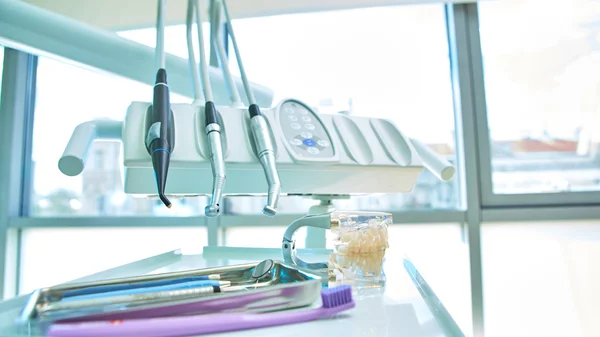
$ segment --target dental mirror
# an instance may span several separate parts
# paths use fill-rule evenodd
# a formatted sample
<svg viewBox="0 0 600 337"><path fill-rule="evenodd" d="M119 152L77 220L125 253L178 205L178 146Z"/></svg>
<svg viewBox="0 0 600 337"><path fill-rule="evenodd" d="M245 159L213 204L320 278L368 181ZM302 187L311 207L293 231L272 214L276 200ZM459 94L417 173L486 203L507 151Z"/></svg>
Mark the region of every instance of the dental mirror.
<svg viewBox="0 0 600 337"><path fill-rule="evenodd" d="M258 280L266 275L273 268L274 264L273 260L269 259L267 259L257 264L252 273L252 278Z"/></svg>

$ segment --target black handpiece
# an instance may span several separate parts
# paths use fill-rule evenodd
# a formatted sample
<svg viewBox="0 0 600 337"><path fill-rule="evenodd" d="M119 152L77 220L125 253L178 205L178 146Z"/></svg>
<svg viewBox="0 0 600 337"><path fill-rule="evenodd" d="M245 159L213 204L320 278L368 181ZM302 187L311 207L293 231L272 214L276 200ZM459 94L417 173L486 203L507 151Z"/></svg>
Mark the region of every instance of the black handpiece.
<svg viewBox="0 0 600 337"><path fill-rule="evenodd" d="M146 145L147 149L152 158L152 162L155 174L159 198L169 209L172 204L165 195L165 189L170 161L170 157L174 147L174 126L173 115L170 106L169 88L167 82L167 75L165 69L160 68L157 72L153 95L153 103L147 119L146 128L147 126Z"/></svg>

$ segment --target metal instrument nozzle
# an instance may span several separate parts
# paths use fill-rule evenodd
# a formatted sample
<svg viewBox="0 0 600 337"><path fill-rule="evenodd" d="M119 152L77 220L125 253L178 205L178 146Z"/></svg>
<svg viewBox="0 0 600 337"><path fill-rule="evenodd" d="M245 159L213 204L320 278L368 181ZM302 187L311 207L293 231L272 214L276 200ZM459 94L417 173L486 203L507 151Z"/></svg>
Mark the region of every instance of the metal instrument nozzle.
<svg viewBox="0 0 600 337"><path fill-rule="evenodd" d="M255 115L250 120L253 137L257 152L258 158L263 168L268 186L268 191L267 202L263 209L263 214L270 216L274 216L277 210L279 198L281 190L281 185L276 165L276 155L270 128L264 116L260 115Z"/></svg>
<svg viewBox="0 0 600 337"><path fill-rule="evenodd" d="M263 209L263 214L269 216L274 216L277 211L278 203L281 190L281 185L275 163L275 155L273 151L266 151L261 154L260 159L261 164L265 172L265 176L268 184L267 202Z"/></svg>
<svg viewBox="0 0 600 337"><path fill-rule="evenodd" d="M217 217L220 213L220 206L226 179L224 159L221 136L221 128L217 123L213 123L206 126L207 137L208 137L210 161L213 174L213 185L210 203L205 208L205 215L209 217Z"/></svg>

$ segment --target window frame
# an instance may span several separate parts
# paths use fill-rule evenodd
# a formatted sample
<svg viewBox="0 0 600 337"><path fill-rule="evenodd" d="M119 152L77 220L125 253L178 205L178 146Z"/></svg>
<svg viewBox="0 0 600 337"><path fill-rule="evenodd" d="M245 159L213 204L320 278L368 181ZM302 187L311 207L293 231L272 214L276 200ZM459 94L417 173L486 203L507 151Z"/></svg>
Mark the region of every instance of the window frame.
<svg viewBox="0 0 600 337"><path fill-rule="evenodd" d="M482 222L509 221L539 221L561 219L587 219L600 217L600 192L582 192L498 195L493 193L490 144L485 93L479 26L478 6L475 2L468 4L446 4L446 21L451 63L452 84L454 96L458 175L461 197L465 210L391 211L396 224L409 223L464 223L465 239L469 252L474 336L483 336L483 307L480 229ZM6 201L0 205L0 256L4 253L4 258L0 259L0 279L4 284L4 288L0 288L0 299L18 294L20 255L20 231L27 228L81 227L83 223L87 227L167 227L177 222L177 226L207 227L209 245L219 245L222 241L222 228L245 226L285 226L305 213L285 214L272 217L258 215L238 215L224 214L217 218L207 218L203 216L179 217L134 216L130 217L29 217L29 196L31 188L31 146L35 96L35 67L38 57L6 48L5 53L2 98L0 109L0 123L0 136L6 137L10 141L0 143L2 153L10 153L16 160L0 161L0 200ZM211 64L218 65L213 57ZM599 200L596 204L589 200Z"/></svg>
<svg viewBox="0 0 600 337"><path fill-rule="evenodd" d="M600 206L600 191L580 191L553 193L548 192L536 193L514 193L504 194L494 193L493 186L493 175L491 146L492 142L488 122L488 118L482 50L479 37L471 37L471 45L477 45L478 52L472 56L473 84L476 126L475 124L476 140L478 148L480 184L482 207L487 208L511 208L555 206L568 207L584 205L592 207ZM488 213L494 214L494 219L498 218L498 221L502 221L500 213ZM471 16L480 17L478 11ZM527 219L535 215L524 215ZM513 216L507 213L507 220ZM517 210L517 214L522 212Z"/></svg>
<svg viewBox="0 0 600 337"><path fill-rule="evenodd" d="M33 114L35 103L37 57L9 48L4 48L4 55L0 112L0 150L9 159L0 161L0 200L6 200L0 206L0 279L3 285L0 289L0 300L16 295L19 282L20 248L20 230L10 226L10 218L28 216L31 182L31 165L26 165L31 159L31 142Z"/></svg>

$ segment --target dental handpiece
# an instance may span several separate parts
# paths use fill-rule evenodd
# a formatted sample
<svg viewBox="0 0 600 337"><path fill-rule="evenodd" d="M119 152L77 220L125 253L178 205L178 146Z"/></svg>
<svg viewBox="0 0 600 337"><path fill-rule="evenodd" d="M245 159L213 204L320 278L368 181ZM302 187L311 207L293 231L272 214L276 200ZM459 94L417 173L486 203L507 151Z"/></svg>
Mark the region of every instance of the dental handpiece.
<svg viewBox="0 0 600 337"><path fill-rule="evenodd" d="M281 190L281 185L276 165L275 149L271 135L271 131L267 121L256 104L251 104L249 107L251 129L254 143L257 152L258 158L263 168L268 186L267 202L263 209L263 214L270 216L274 216L277 210L279 198Z"/></svg>
<svg viewBox="0 0 600 337"><path fill-rule="evenodd" d="M245 71L229 13L226 2L226 0L220 0L225 17L227 29L233 48L242 80L249 104L250 125L257 156L262 166L267 181L268 187L267 202L263 209L262 214L270 216L275 216L278 205L281 190L281 184L276 165L276 155L273 137L273 133L268 122L261 112L253 93ZM219 3L216 0L213 4Z"/></svg>
<svg viewBox="0 0 600 337"><path fill-rule="evenodd" d="M169 209L172 205L165 195L165 191L170 160L174 145L174 128L170 106L169 90L167 82L167 75L165 69L160 68L157 72L153 96L153 101L150 113L147 119L146 149L151 156L156 179L159 198Z"/></svg>
<svg viewBox="0 0 600 337"><path fill-rule="evenodd" d="M193 76L200 76L200 80L196 82L201 82L203 87L205 103L205 131L207 136L209 155L213 177L212 195L209 203L205 208L205 215L208 217L217 217L220 213L220 206L226 179L222 133L222 127L219 123L217 110L213 101L213 97L211 85L208 75L208 66L206 60L204 44L204 35L202 27L202 16L203 6L200 0L188 0L188 15L186 25L191 26L195 12L197 33L199 49L199 67L198 75ZM188 42L188 49L193 48L192 44ZM195 69L197 65L193 64L191 69ZM198 99L199 93L196 93L195 99ZM190 51L190 57L193 56L193 51Z"/></svg>
<svg viewBox="0 0 600 337"><path fill-rule="evenodd" d="M220 205L226 178L225 171L224 158L221 135L221 128L217 120L217 112L213 102L206 102L205 107L205 112L206 126L205 130L207 134L209 147L209 153L213 177L213 183L212 194L210 204L205 207L205 215L211 217L218 216L220 212Z"/></svg>

